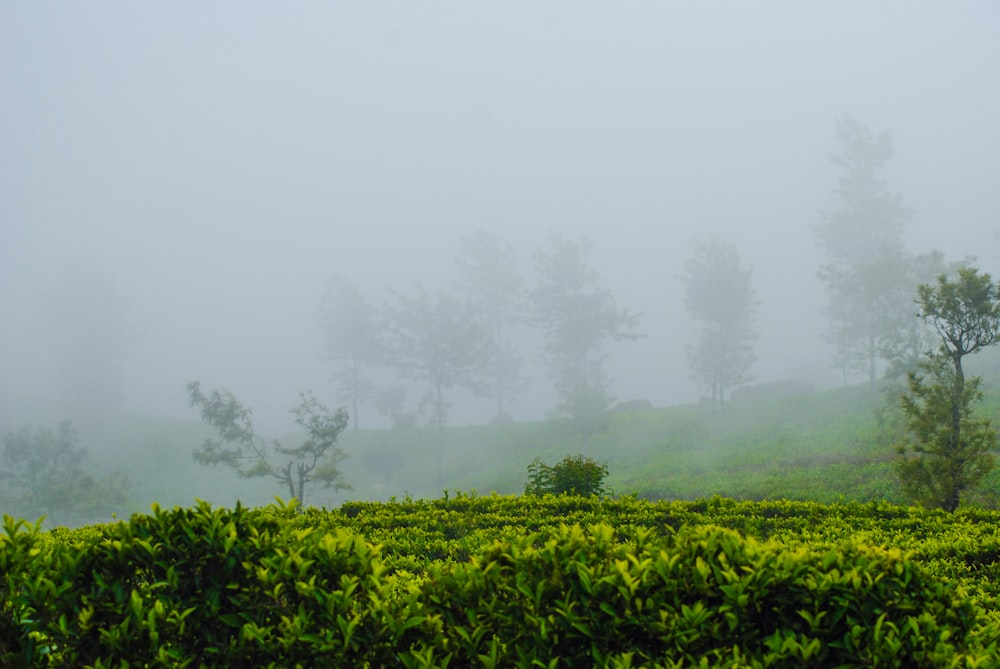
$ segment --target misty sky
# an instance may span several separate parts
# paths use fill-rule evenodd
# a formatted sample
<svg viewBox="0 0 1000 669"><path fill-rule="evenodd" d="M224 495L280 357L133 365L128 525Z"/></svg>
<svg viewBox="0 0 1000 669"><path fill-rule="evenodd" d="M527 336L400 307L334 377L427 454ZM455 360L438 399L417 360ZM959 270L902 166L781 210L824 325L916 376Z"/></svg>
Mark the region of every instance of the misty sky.
<svg viewBox="0 0 1000 669"><path fill-rule="evenodd" d="M791 377L836 384L820 314L825 298L815 272L819 258L811 228L834 202L835 119L846 112L876 131L891 130L897 151L885 178L917 214L907 234L909 251L943 250L950 260L974 254L986 271L1000 272L1000 129L1000 4L993 2L407 2L75 3L36 1L0 5L0 311L4 318L0 391L43 397L54 391L51 334L43 305L78 271L102 271L130 304L136 333L124 373L129 407L145 413L196 417L186 405L186 381L230 387L266 421L282 422L301 389L331 392L315 314L329 276L343 273L379 305L387 288L446 287L455 279L460 239L481 227L517 245L527 274L531 252L553 232L594 242L593 262L623 308L643 312L644 340L614 348L609 366L618 398L646 397L659 405L694 401L702 391L689 377L685 348L692 337L678 278L691 241L713 233L736 244L753 271L760 306L757 376L761 381ZM538 373L531 393L509 407L516 418L538 418L552 405L545 376ZM489 419L492 403L480 399L455 421Z"/></svg>

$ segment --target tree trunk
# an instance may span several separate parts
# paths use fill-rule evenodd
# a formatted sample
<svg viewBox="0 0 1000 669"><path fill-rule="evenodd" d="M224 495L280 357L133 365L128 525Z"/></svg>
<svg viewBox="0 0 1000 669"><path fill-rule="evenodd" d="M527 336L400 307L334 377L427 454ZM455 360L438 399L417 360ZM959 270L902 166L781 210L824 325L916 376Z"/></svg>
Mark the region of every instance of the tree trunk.
<svg viewBox="0 0 1000 669"><path fill-rule="evenodd" d="M300 504L304 504L305 500L304 495L304 486L308 472L311 468L306 466L304 463L298 463L297 467L298 481L298 499Z"/></svg>
<svg viewBox="0 0 1000 669"><path fill-rule="evenodd" d="M877 355L876 342L876 338L874 334L869 334L868 350L869 374L869 382L870 386L874 387L877 381L876 370Z"/></svg>
<svg viewBox="0 0 1000 669"><path fill-rule="evenodd" d="M287 465L284 470L284 478L288 486L289 490L290 499L296 499L297 497L295 489L294 480L292 476L292 464L291 460Z"/></svg>

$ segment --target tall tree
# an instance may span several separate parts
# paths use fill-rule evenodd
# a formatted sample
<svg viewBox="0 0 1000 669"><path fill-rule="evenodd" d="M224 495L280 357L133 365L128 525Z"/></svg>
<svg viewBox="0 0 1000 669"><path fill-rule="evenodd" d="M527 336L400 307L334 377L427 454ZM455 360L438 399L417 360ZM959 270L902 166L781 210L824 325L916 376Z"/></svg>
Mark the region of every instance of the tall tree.
<svg viewBox="0 0 1000 669"><path fill-rule="evenodd" d="M223 388L204 393L197 380L188 384L189 404L199 409L203 421L217 430L220 439L207 439L193 454L195 461L203 465L223 465L231 468L243 478L271 477L288 490L289 497L305 504L305 484L315 481L335 490L350 489L337 463L347 456L337 445L337 439L348 424L348 412L343 408L332 411L323 405L310 393L303 393L299 404L291 410L295 417L295 423L306 432L306 437L300 446L284 446L277 440L267 441L255 431L252 421L252 411L246 407L229 391Z"/></svg>
<svg viewBox="0 0 1000 669"><path fill-rule="evenodd" d="M640 336L637 331L639 316L618 308L613 294L601 286L599 276L589 262L590 245L586 240L574 241L551 235L547 248L539 248L533 256L539 282L530 293L532 321L542 334L542 353L560 401L552 413L553 418L568 420L577 430L584 441L603 425L604 414L613 399L608 392L608 379L603 368L607 356L606 343L610 341L634 340Z"/></svg>
<svg viewBox="0 0 1000 669"><path fill-rule="evenodd" d="M383 361L383 356L375 310L371 307L355 284L343 276L335 276L330 281L329 287L322 300L319 315L320 323L325 335L325 354L336 366L333 377L336 384L336 400L350 405L355 432L359 426L359 405L369 400L374 390L374 385L369 377L370 370Z"/></svg>
<svg viewBox="0 0 1000 669"><path fill-rule="evenodd" d="M997 437L988 420L973 417L974 404L982 398L979 377L966 378L963 363L964 358L996 343L1000 335L1000 284L993 283L989 274L980 274L975 268L961 267L954 279L940 274L935 285L922 284L917 291L921 316L930 323L941 340L937 351L928 353L917 371L908 374L909 392L901 398L901 406L907 420L909 436L899 447L901 457L897 462L897 469L905 491L926 504L953 512L958 506L963 492L978 483L993 468Z"/></svg>
<svg viewBox="0 0 1000 669"><path fill-rule="evenodd" d="M689 358L694 377L705 382L711 392L713 412L724 412L726 391L733 386L753 380L749 372L755 360L753 344L757 336L754 325L757 304L752 286L752 268L744 266L735 246L713 237L693 244L693 256L686 262L686 272L682 277L686 284L685 303L690 315L701 324L697 341L689 350Z"/></svg>
<svg viewBox="0 0 1000 669"><path fill-rule="evenodd" d="M914 213L903 205L899 194L891 192L878 173L892 157L894 152L891 136L886 132L874 137L869 129L848 115L838 120L837 136L841 151L830 159L841 170L836 191L839 208L823 215L821 223L813 228L826 259L818 274L827 285L829 300L827 314L834 323L830 339L836 348L834 363L844 371L846 381L848 373L862 371L867 374L870 383L875 384L883 341L900 323L886 319L885 304L895 303L906 278L901 272L903 255L902 232Z"/></svg>
<svg viewBox="0 0 1000 669"><path fill-rule="evenodd" d="M496 400L496 419L506 418L506 401L525 389L528 380L521 374L522 361L510 337L511 327L523 319L523 281L517 266L517 253L512 245L502 243L489 232L478 230L473 236L463 239L462 254L455 260L462 277L458 287L472 297L473 304L489 331L490 337L486 364L481 367L482 380L478 385L484 393Z"/></svg>

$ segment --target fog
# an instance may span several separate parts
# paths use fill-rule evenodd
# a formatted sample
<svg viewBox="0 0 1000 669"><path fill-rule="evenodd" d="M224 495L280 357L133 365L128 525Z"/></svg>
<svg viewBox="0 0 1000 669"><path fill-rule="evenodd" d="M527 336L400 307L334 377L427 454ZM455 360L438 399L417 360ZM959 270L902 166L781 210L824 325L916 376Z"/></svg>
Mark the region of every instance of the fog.
<svg viewBox="0 0 1000 669"><path fill-rule="evenodd" d="M694 402L705 391L690 375L685 349L693 336L679 278L692 241L714 234L737 245L752 274L759 301L756 379L800 378L820 388L841 382L823 335L825 294L815 271L821 261L812 228L834 203L836 119L847 113L877 132L891 131L896 151L884 178L917 213L907 232L908 251L942 250L950 260L974 255L983 269L999 273L1000 159L1000 7L992 2L552 2L120 3L36 2L0 6L0 311L4 318L0 390L6 398L58 398L68 324L51 315L60 298L96 319L108 297L124 306L99 344L124 354L96 365L118 365L125 408L148 415L195 418L183 388L190 379L234 390L268 430L288 430L299 390L312 389L329 401L332 386L316 312L331 275L349 276L376 306L394 289L451 287L462 238L482 228L515 245L529 286L532 252L553 233L593 243L592 262L622 308L642 313L643 339L608 348L612 395L667 405ZM550 383L536 362L531 388L508 408L518 420L542 419L554 401ZM452 424L483 422L491 418L492 402L454 390Z"/></svg>

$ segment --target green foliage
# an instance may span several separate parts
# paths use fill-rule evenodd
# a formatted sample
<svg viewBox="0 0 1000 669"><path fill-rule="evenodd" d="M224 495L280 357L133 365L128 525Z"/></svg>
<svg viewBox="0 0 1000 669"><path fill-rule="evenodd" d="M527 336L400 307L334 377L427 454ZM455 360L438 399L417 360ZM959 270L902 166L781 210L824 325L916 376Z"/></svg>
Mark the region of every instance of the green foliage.
<svg viewBox="0 0 1000 669"><path fill-rule="evenodd" d="M918 297L922 317L929 320L941 338L943 350L955 360L995 344L1000 336L1000 284L994 283L988 273L980 273L974 267L959 267L953 280L944 274L939 275L935 285L924 284L918 287Z"/></svg>
<svg viewBox="0 0 1000 669"><path fill-rule="evenodd" d="M46 427L25 427L5 435L0 478L3 488L0 492L0 500L9 512L28 517L47 516L53 522L66 522L91 521L97 517L108 516L128 498L129 484L126 478L118 472L98 479L88 469L87 450L78 445L78 434L69 421L63 421L56 432Z"/></svg>
<svg viewBox="0 0 1000 669"><path fill-rule="evenodd" d="M608 524L586 528L564 526L545 536L531 535L512 542L497 542L474 561L451 568L432 567L421 594L430 622L422 650L441 656L449 654L461 664L478 660L489 666L532 666L557 658L568 666L621 666L627 662L642 666L727 666L732 658L742 658L741 666L936 666L955 657L955 641L968 635L973 608L898 554L854 546L820 551L777 552L718 527L684 528L661 542L638 530L625 544L617 542Z"/></svg>
<svg viewBox="0 0 1000 669"><path fill-rule="evenodd" d="M608 473L607 463L597 463L592 459L581 455L567 456L553 466L549 466L539 459L535 459L528 467L529 481L525 488L526 494L538 495L549 494L568 494L586 496L607 494L604 482Z"/></svg>
<svg viewBox="0 0 1000 669"><path fill-rule="evenodd" d="M936 285L921 285L918 289L921 316L931 323L940 337L941 345L937 352L928 353L917 371L909 374L909 393L901 397L901 407L906 417L910 438L901 445L897 469L905 490L919 501L953 511L958 507L963 492L979 483L993 467L997 436L988 419L972 417L973 408L983 397L978 376L966 379L962 358L996 343L1000 335L1000 284L994 284L989 274L979 274L975 268L960 267L954 280L945 275L939 276Z"/></svg>
<svg viewBox="0 0 1000 669"><path fill-rule="evenodd" d="M959 386L951 359L941 355L930 355L919 364L919 371L908 374L909 393L902 396L900 401L910 435L899 448L900 456L895 465L904 493L928 506L954 511L957 507L963 492L977 485L994 466L993 452L997 443L997 436L988 419L973 416L975 406L982 398L981 379L972 376ZM957 431L953 422L953 412L957 409L959 416Z"/></svg>
<svg viewBox="0 0 1000 669"><path fill-rule="evenodd" d="M268 443L256 434L252 422L252 411L240 403L232 393L225 389L215 389L207 395L201 391L199 382L195 381L187 385L191 406L198 407L204 422L215 428L219 435L220 440L208 439L193 454L196 462L205 465L221 464L232 468L243 478L270 476L286 487L291 498L304 500L306 482L317 481L336 489L350 489L338 464L347 455L335 444L348 423L348 412L342 408L333 412L323 405L310 393L302 393L300 404L291 410L295 417L295 423L305 430L307 437L299 447L286 447L275 439L270 445L272 453L268 452Z"/></svg>
<svg viewBox="0 0 1000 669"><path fill-rule="evenodd" d="M963 510L953 514L880 504L748 503L720 498L660 503L572 496L482 497L459 495L437 500L346 504L333 512L276 505L261 509L196 507L159 510L117 523L47 533L7 517L0 539L0 646L11 666L175 667L270 666L434 667L457 666L742 667L962 667L995 666L996 640L1000 637L997 512Z"/></svg>

